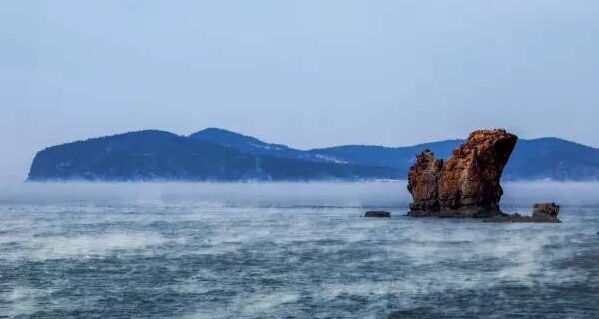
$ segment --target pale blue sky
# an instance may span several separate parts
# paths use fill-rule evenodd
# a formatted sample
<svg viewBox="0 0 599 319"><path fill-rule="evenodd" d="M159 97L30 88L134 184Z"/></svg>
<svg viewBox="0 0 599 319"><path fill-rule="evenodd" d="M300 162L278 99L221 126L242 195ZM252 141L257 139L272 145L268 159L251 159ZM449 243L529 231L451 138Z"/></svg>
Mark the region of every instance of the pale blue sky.
<svg viewBox="0 0 599 319"><path fill-rule="evenodd" d="M557 136L599 147L599 0L408 1L344 0L260 1L118 1L32 1L0 1L0 169L0 176L25 176L32 157L39 148L77 139L155 127L184 135L209 126L222 127L302 148L351 143L402 145L463 136L477 127L506 127L523 137Z"/></svg>

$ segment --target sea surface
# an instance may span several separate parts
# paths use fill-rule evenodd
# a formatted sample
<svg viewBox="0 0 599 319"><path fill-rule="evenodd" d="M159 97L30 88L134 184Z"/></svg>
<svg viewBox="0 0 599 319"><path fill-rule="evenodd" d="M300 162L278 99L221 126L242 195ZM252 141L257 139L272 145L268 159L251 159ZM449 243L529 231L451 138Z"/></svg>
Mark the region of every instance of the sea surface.
<svg viewBox="0 0 599 319"><path fill-rule="evenodd" d="M471 220L439 219L416 219L405 217L409 200L405 182L365 183L273 183L203 184L167 183L93 184L78 183L48 184L19 183L0 187L0 318L599 318L599 184L538 182L505 184L504 211L528 214L534 201L557 201L562 205L561 224L487 224ZM392 212L391 219L369 219L361 217L366 209L386 209Z"/></svg>

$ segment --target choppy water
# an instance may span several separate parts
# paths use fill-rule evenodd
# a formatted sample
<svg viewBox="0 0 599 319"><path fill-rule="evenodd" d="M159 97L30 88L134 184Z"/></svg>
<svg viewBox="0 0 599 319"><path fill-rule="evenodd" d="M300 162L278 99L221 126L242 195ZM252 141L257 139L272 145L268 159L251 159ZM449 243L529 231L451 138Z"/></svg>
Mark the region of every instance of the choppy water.
<svg viewBox="0 0 599 319"><path fill-rule="evenodd" d="M486 224L471 221L440 219L411 219L403 216L408 200L404 182L390 183L326 184L62 184L5 186L0 197L0 317L35 318L387 318L536 318L591 318L599 316L599 184L507 184L505 206L508 211L526 212L534 200L557 200L563 203L562 224ZM394 214L392 219L366 219L361 217L365 208L386 208Z"/></svg>

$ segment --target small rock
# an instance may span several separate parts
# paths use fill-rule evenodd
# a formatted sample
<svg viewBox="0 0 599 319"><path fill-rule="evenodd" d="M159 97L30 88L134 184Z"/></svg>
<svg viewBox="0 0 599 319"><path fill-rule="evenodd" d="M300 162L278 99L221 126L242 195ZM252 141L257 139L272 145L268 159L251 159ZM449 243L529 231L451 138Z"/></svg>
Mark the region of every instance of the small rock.
<svg viewBox="0 0 599 319"><path fill-rule="evenodd" d="M533 206L533 212L532 216L523 216L517 213L509 215L510 214L505 214L484 220L484 222L493 223L561 223L558 217L560 206L554 203L535 203Z"/></svg>
<svg viewBox="0 0 599 319"><path fill-rule="evenodd" d="M365 217L383 217L387 218L392 216L391 215L390 212L384 211L367 211L364 216Z"/></svg>
<svg viewBox="0 0 599 319"><path fill-rule="evenodd" d="M533 215L532 213L533 218L557 218L560 210L560 206L555 203L535 203L533 206Z"/></svg>

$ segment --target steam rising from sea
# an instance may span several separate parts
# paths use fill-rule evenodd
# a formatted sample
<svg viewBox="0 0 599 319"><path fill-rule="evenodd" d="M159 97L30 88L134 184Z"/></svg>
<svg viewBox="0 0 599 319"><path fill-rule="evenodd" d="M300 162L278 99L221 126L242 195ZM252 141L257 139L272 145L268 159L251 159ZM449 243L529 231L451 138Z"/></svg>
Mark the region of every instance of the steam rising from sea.
<svg viewBox="0 0 599 319"><path fill-rule="evenodd" d="M346 183L326 182L302 183L117 183L20 183L0 184L0 204L20 203L35 204L75 203L152 204L186 205L192 203L210 204L220 206L262 207L327 206L352 207L385 207L406 208L411 199L406 187L406 181L383 182ZM533 201L556 201L565 206L599 206L599 183L585 182L512 182L504 184L503 207L530 207Z"/></svg>
<svg viewBox="0 0 599 319"><path fill-rule="evenodd" d="M0 313L12 317L82 317L277 318L286 317L385 318L492 317L599 317L599 208L599 183L509 183L505 185L504 210L527 213L533 201L557 201L563 205L562 224L486 224L475 221L436 219L414 219L403 217L410 199L403 182L378 182L374 183L219 183L25 184L0 186ZM393 218L384 220L361 218L366 208L384 208L392 211Z"/></svg>

